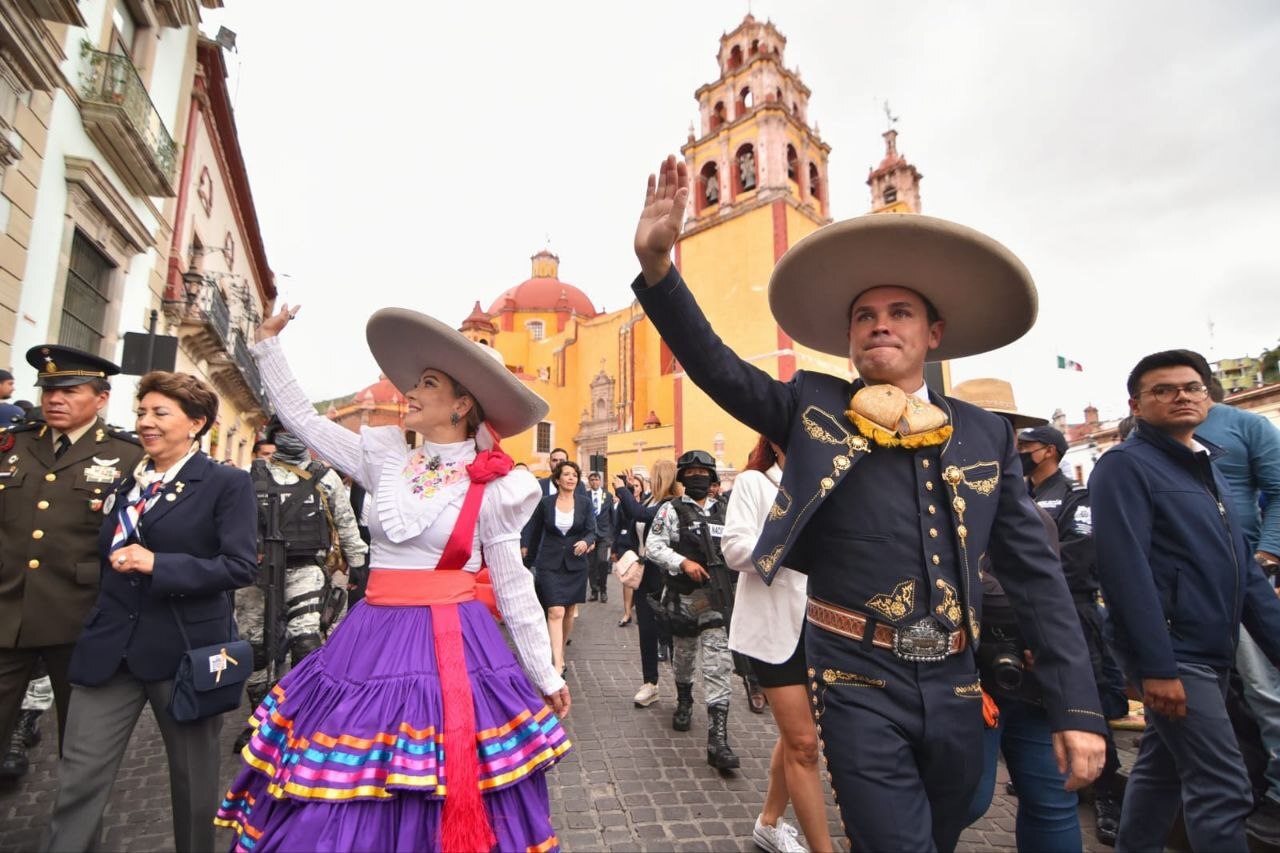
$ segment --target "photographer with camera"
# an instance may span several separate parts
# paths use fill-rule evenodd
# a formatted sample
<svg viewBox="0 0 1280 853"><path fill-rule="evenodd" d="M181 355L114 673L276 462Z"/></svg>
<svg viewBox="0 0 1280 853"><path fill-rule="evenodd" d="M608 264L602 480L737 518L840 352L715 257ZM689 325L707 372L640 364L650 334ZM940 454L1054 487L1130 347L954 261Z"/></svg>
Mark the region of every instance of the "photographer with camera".
<svg viewBox="0 0 1280 853"><path fill-rule="evenodd" d="M1065 789L1066 776L1058 768L1053 749L1052 731L1030 650L1035 643L1029 642L999 581L1000 568L983 555L981 570L984 617L976 656L983 690L996 712L986 732L984 770L968 815L968 824L980 819L990 807L995 787L998 752L1002 753L1017 795L1016 842L1019 851L1081 851L1083 843L1077 810L1077 794ZM1011 384L999 379L976 379L956 384L951 395L1007 418L1015 430L1044 425L1047 421L1017 412ZM1062 556L1057 522L1041 505L1036 508L1053 551Z"/></svg>
<svg viewBox="0 0 1280 853"><path fill-rule="evenodd" d="M724 594L724 584L713 583L713 573L728 573L720 546L726 511L725 503L710 496L711 483L718 480L714 458L704 450L688 451L677 460L677 479L684 487L684 495L661 506L646 539L647 556L668 573L663 601L670 619L673 637L673 667L679 699L671 725L677 732L690 730L693 699L692 682L695 657L699 658L705 687L708 718L707 762L719 770L737 769L741 761L728 744L727 727L733 661L728 645L726 613L733 603Z"/></svg>

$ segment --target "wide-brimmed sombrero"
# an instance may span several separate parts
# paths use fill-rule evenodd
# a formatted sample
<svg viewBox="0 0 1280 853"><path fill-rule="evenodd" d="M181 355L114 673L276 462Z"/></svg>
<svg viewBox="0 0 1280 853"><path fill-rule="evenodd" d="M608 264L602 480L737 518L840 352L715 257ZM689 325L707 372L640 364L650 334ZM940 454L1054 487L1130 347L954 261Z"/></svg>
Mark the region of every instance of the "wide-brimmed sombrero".
<svg viewBox="0 0 1280 853"><path fill-rule="evenodd" d="M769 287L770 308L780 327L798 343L832 355L849 356L849 307L861 293L878 286L900 286L928 297L946 323L940 347L927 356L936 361L988 352L1017 340L1031 328L1037 315L1037 296L1033 280L1023 263L1001 243L971 228L942 219L916 214L868 214L829 225L805 237L786 252L774 268Z"/></svg>
<svg viewBox="0 0 1280 853"><path fill-rule="evenodd" d="M1048 419L1022 413L1017 408L1011 384L1004 380L993 378L977 378L958 383L951 388L950 396L1003 416L1009 420L1016 431L1049 423Z"/></svg>
<svg viewBox="0 0 1280 853"><path fill-rule="evenodd" d="M368 321L366 331L369 347L382 372L403 394L415 386L426 368L441 371L465 387L475 398L483 410L487 422L500 437L511 436L524 431L542 420L549 410L548 404L519 380L504 364L499 354L491 348L468 339L450 326L422 313L402 308L385 308L374 313Z"/></svg>

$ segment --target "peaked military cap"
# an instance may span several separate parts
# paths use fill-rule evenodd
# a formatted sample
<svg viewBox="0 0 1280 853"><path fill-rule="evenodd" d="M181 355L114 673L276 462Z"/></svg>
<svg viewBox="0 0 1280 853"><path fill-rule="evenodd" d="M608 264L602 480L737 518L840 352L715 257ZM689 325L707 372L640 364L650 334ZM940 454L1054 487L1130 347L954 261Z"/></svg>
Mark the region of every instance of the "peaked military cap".
<svg viewBox="0 0 1280 853"><path fill-rule="evenodd" d="M46 344L31 348L26 355L27 362L38 370L36 386L43 388L65 388L85 383L97 379L105 380L120 372L120 368L111 361L81 350L60 345Z"/></svg>

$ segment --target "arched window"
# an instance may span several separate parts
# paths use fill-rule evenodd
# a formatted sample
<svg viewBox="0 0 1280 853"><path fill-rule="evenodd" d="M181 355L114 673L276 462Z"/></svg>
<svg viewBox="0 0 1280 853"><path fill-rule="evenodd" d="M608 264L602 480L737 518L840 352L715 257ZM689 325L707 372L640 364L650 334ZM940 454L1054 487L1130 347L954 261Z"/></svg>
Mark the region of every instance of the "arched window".
<svg viewBox="0 0 1280 853"><path fill-rule="evenodd" d="M754 190L757 184L757 164L752 144L745 144L736 151L734 162L735 192L744 192Z"/></svg>
<svg viewBox="0 0 1280 853"><path fill-rule="evenodd" d="M753 96L749 87L744 87L740 93L738 107L738 114L740 115L753 108Z"/></svg>
<svg viewBox="0 0 1280 853"><path fill-rule="evenodd" d="M607 402L603 399L597 399L594 403L594 419L598 421L603 420L607 417Z"/></svg>
<svg viewBox="0 0 1280 853"><path fill-rule="evenodd" d="M718 128L726 122L726 114L724 102L720 101L715 104L711 118L711 129L714 130Z"/></svg>
<svg viewBox="0 0 1280 853"><path fill-rule="evenodd" d="M799 170L798 155L794 146L789 143L786 150L787 170L787 179L799 183L798 174Z"/></svg>
<svg viewBox="0 0 1280 853"><path fill-rule="evenodd" d="M782 89L780 87L775 90L774 100L780 104L784 104L784 98Z"/></svg>
<svg viewBox="0 0 1280 853"><path fill-rule="evenodd" d="M698 211L719 204L721 190L717 164L712 161L706 163L699 172L699 182L697 198Z"/></svg>
<svg viewBox="0 0 1280 853"><path fill-rule="evenodd" d="M760 45L759 40L753 40L751 44L749 53L752 57L758 54Z"/></svg>
<svg viewBox="0 0 1280 853"><path fill-rule="evenodd" d="M742 63L743 55L741 46L735 45L731 50L729 58L729 68L734 69L740 67Z"/></svg>
<svg viewBox="0 0 1280 853"><path fill-rule="evenodd" d="M545 327L543 321L539 320L530 320L525 323L526 328L532 341L540 341L544 339L545 333Z"/></svg>
<svg viewBox="0 0 1280 853"><path fill-rule="evenodd" d="M809 164L809 194L812 199L820 205L822 200L821 181L819 171L816 164Z"/></svg>
<svg viewBox="0 0 1280 853"><path fill-rule="evenodd" d="M889 205L897 201L897 188L891 184L886 186L883 193L884 203Z"/></svg>

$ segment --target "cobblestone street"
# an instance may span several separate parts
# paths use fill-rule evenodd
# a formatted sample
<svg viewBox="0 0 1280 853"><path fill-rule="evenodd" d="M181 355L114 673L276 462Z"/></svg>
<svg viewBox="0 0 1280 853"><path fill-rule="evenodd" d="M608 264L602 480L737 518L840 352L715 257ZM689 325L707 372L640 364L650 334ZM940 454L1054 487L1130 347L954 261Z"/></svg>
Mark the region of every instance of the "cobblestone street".
<svg viewBox="0 0 1280 853"><path fill-rule="evenodd" d="M630 699L640 683L636 627L616 628L622 605L615 580L609 605L583 604L568 656L568 675L575 703L567 724L576 749L549 776L555 824L565 851L663 851L750 850L753 823L764 797L769 759L777 734L770 716L750 714L738 682L730 719L730 741L742 758L742 769L732 777L723 777L705 764L705 712L696 704L693 731L681 734L669 728L674 692L668 667L663 665L662 700L647 709L635 709ZM166 762L155 721L147 710L138 725L119 773L105 819L105 851L172 851ZM20 786L0 789L0 851L36 850L56 793L55 726L52 711L42 720L45 738L32 755L33 769ZM1015 801L1005 795L1002 767L995 799L987 815L964 833L960 850L1013 850ZM220 773L226 782L238 766L229 751L244 714L229 715L222 734L226 749ZM1093 839L1090 809L1081 807L1086 850L1108 850ZM1125 765L1132 761L1132 734L1122 733L1120 743ZM842 839L834 806L828 805L832 835ZM230 832L219 836L230 845Z"/></svg>

